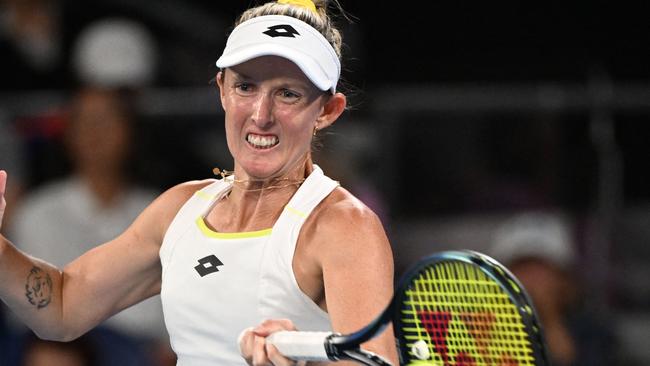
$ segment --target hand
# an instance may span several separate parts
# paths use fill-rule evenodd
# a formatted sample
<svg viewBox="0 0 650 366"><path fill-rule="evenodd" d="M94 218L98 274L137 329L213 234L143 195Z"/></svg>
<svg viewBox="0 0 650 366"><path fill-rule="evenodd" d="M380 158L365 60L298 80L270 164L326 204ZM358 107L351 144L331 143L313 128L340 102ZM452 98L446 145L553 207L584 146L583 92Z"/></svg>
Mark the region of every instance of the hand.
<svg viewBox="0 0 650 366"><path fill-rule="evenodd" d="M297 362L287 358L280 354L276 347L266 343L266 337L275 332L283 330L296 330L294 325L289 319L275 319L273 320L266 320L256 327L249 328L243 331L239 338L240 353L249 365L254 366L265 366L306 365L306 361Z"/></svg>
<svg viewBox="0 0 650 366"><path fill-rule="evenodd" d="M0 230L2 227L2 223L5 209L6 205L6 201L4 195L6 187L7 175L7 174L4 170L0 170Z"/></svg>

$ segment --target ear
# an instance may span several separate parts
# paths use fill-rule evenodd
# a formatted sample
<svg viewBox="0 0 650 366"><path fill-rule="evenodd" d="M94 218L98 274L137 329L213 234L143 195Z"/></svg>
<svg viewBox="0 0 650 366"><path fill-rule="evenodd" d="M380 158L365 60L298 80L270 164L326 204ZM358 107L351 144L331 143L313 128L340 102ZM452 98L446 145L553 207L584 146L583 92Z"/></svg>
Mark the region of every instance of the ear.
<svg viewBox="0 0 650 366"><path fill-rule="evenodd" d="M321 113L319 117L317 118L315 127L319 130L321 130L333 124L345 110L347 104L347 100L345 95L337 92L333 95L328 97L324 105Z"/></svg>
<svg viewBox="0 0 650 366"><path fill-rule="evenodd" d="M218 72L215 78L216 83L219 89L219 94L221 103L224 110L224 112L226 108L225 103L225 99L224 82L225 74L223 70Z"/></svg>

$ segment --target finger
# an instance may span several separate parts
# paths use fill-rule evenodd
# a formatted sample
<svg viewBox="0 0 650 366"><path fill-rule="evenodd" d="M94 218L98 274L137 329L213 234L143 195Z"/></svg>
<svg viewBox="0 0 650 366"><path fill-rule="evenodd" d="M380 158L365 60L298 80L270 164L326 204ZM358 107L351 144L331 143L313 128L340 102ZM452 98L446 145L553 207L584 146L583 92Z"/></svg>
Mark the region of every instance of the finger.
<svg viewBox="0 0 650 366"><path fill-rule="evenodd" d="M253 359L253 354L254 340L255 336L252 330L254 328L250 327L241 332L238 338L238 343L241 355L249 365L252 365Z"/></svg>
<svg viewBox="0 0 650 366"><path fill-rule="evenodd" d="M283 366L287 365L288 366L305 364L305 362L301 362L297 363L292 360L287 358L281 354L275 346L266 343L266 353L268 358L274 366Z"/></svg>
<svg viewBox="0 0 650 366"><path fill-rule="evenodd" d="M288 319L272 319L264 321L259 325L252 330L257 335L262 337L266 337L272 333L283 330L296 330L296 328L292 321Z"/></svg>
<svg viewBox="0 0 650 366"><path fill-rule="evenodd" d="M267 357L265 343L266 345L265 338L260 336L254 335L253 356L253 366L259 366L272 365Z"/></svg>
<svg viewBox="0 0 650 366"><path fill-rule="evenodd" d="M5 189L6 187L7 175L6 171L2 170L0 170L0 195L4 196Z"/></svg>
<svg viewBox="0 0 650 366"><path fill-rule="evenodd" d="M6 188L7 175L6 171L2 170L0 170L0 228L2 227L2 223L5 209L6 205L6 201L4 196Z"/></svg>

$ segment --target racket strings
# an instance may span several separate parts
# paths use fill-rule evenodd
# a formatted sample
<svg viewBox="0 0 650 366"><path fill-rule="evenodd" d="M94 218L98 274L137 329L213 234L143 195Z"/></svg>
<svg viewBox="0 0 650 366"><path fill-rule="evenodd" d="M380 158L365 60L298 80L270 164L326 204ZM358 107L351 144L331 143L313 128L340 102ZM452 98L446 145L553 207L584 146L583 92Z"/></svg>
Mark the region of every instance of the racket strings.
<svg viewBox="0 0 650 366"><path fill-rule="evenodd" d="M534 365L535 361L532 354L532 349L521 317L516 306L501 286L474 265L458 262L443 262L421 272L407 292L402 310L402 330L408 346L424 341L428 349L426 360L421 356L422 352L412 352L414 365L419 361L432 361L441 365Z"/></svg>

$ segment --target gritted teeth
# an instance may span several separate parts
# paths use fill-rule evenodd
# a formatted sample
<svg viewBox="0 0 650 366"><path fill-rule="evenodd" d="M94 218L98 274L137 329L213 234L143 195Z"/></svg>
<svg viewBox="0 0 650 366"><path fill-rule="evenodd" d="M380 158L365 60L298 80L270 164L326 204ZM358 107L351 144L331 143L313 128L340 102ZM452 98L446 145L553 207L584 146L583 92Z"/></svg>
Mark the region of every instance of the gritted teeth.
<svg viewBox="0 0 650 366"><path fill-rule="evenodd" d="M258 135L250 133L246 137L247 142L256 148L269 148L275 146L279 141L278 137L274 135Z"/></svg>

